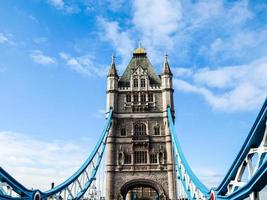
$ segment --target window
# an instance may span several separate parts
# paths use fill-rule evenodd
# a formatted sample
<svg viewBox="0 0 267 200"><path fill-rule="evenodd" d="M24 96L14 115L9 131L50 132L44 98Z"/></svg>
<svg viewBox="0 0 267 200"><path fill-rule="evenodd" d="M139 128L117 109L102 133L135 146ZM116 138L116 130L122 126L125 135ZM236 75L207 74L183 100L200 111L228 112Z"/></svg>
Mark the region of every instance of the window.
<svg viewBox="0 0 267 200"><path fill-rule="evenodd" d="M134 163L137 164L147 163L147 152L145 151L135 151L134 154Z"/></svg>
<svg viewBox="0 0 267 200"><path fill-rule="evenodd" d="M134 94L133 99L134 97L134 102L137 103L138 101L138 94Z"/></svg>
<svg viewBox="0 0 267 200"><path fill-rule="evenodd" d="M157 127L154 127L154 135L160 135L160 130L159 126L155 126Z"/></svg>
<svg viewBox="0 0 267 200"><path fill-rule="evenodd" d="M142 135L146 135L146 125L142 123L138 123L140 124L135 124L134 127L134 135L138 136Z"/></svg>
<svg viewBox="0 0 267 200"><path fill-rule="evenodd" d="M121 136L126 136L126 129L125 128L121 128Z"/></svg>
<svg viewBox="0 0 267 200"><path fill-rule="evenodd" d="M133 87L138 87L138 79L134 79L133 81L134 81L133 85L135 86Z"/></svg>
<svg viewBox="0 0 267 200"><path fill-rule="evenodd" d="M132 95L128 94L126 96L126 102L131 102L131 96Z"/></svg>
<svg viewBox="0 0 267 200"><path fill-rule="evenodd" d="M144 102L142 103L146 102L146 95L145 94L141 94L141 102Z"/></svg>
<svg viewBox="0 0 267 200"><path fill-rule="evenodd" d="M153 153L154 154L150 154L150 163L158 163L157 154Z"/></svg>
<svg viewBox="0 0 267 200"><path fill-rule="evenodd" d="M153 94L149 94L148 96L148 100L149 102L153 102Z"/></svg>
<svg viewBox="0 0 267 200"><path fill-rule="evenodd" d="M145 87L145 83L146 83L145 79L141 79L141 87Z"/></svg>
<svg viewBox="0 0 267 200"><path fill-rule="evenodd" d="M124 157L124 164L131 164L131 155L129 154L125 154Z"/></svg>

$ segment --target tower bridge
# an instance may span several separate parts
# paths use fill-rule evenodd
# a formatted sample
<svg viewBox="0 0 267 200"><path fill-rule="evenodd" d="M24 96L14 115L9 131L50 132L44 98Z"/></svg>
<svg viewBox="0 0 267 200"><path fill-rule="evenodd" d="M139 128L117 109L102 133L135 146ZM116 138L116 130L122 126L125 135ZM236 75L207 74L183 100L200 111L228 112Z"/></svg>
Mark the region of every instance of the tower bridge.
<svg viewBox="0 0 267 200"><path fill-rule="evenodd" d="M132 59L121 76L118 75L114 56L107 76L106 122L103 131L90 155L79 170L62 183L47 191L26 188L0 166L0 200L14 200L18 199L29 200L63 200L81 199L132 200L136 199L149 200L194 200L227 200L244 199L259 200L263 189L266 189L267 177L267 98L265 101L243 145L222 181L219 185L209 189L199 180L190 167L183 153L174 127L175 111L173 97L172 73L166 55L163 64L161 75L156 74L144 48L140 46L133 52ZM105 178L99 179L97 175L104 156L106 155ZM95 181L105 183L105 191L100 191L96 186Z"/></svg>

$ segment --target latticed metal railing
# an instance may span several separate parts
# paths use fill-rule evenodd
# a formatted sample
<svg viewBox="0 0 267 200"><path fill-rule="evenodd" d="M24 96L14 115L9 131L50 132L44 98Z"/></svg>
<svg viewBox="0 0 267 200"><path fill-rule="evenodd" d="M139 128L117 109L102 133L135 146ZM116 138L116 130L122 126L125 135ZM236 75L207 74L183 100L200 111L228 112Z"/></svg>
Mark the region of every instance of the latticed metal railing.
<svg viewBox="0 0 267 200"><path fill-rule="evenodd" d="M29 199L38 200L59 200L63 199L66 200L81 199L88 189L94 180L102 159L105 150L108 133L111 125L112 115L112 109L111 109L101 136L98 141L94 149L88 158L76 173L74 173L71 177L61 184L52 189L45 192L42 192L38 190L30 190L26 188L17 181L14 178L1 168L0 169L0 199L20 199L31 200Z"/></svg>
<svg viewBox="0 0 267 200"><path fill-rule="evenodd" d="M178 178L182 184L189 200L194 199L205 200L209 199L213 200L215 199L220 200L225 199L230 200L250 198L252 200L260 200L259 193L267 184L267 113L267 98L245 142L228 172L220 185L212 190L207 188L196 176L191 169L185 158L175 131L171 110L172 109L168 108L168 114L169 128L171 133L176 165L176 167Z"/></svg>

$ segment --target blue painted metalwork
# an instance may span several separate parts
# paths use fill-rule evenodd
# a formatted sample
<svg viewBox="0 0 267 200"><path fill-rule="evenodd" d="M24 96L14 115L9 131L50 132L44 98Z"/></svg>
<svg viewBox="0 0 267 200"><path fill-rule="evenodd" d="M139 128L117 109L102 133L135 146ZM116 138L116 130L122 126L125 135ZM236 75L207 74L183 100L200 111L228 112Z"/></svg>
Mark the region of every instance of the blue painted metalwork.
<svg viewBox="0 0 267 200"><path fill-rule="evenodd" d="M266 145L267 137L266 123L267 117L267 98L245 142L225 177L219 186L216 189L212 189L215 191L217 200L226 200L243 199L249 196L252 192L259 191L267 184L267 143ZM64 196L64 199L81 199L94 180L104 154L108 134L112 118L112 110L111 108L103 131L95 147L87 159L77 172L61 184L52 189L45 192L42 192L38 190L30 190L26 188L0 167L0 200L14 200L18 199L27 200L32 200L37 193L39 193L42 200L49 199L57 199ZM177 136L175 132L171 109L167 108L169 127L172 140L173 148L175 155L176 169L178 173L178 178L181 182L189 200L193 200L197 199L204 200L209 200L211 190L206 187L197 177L192 170L187 162L183 153ZM243 173L245 166L251 164L251 160L255 153L259 153L259 156L257 166L253 171L249 180L243 185L234 185L236 179ZM7 190L14 193L15 195L10 194Z"/></svg>
<svg viewBox="0 0 267 200"><path fill-rule="evenodd" d="M261 190L266 186L267 182L267 143L266 145L267 138L265 138L267 133L266 125L267 123L267 99L266 99L256 120L251 130L235 160L222 182L217 189L212 189L215 191L217 200L222 200L226 199L228 200L243 199L249 197L252 193L257 192ZM175 156L177 168L181 182L185 191L187 195L190 200L195 199L209 199L211 190L207 189L199 180L193 172L188 164L182 151L174 128L172 114L170 108L167 108L169 125ZM245 169L246 165L252 165L251 162L252 157L257 153L259 154L258 165L254 169L250 169L252 174L249 180L241 186L234 186L233 191L229 191L229 186L230 182L240 178L241 175ZM200 196L196 197L200 192Z"/></svg>
<svg viewBox="0 0 267 200"><path fill-rule="evenodd" d="M262 140L264 128L267 116L267 97L266 99L250 131L242 147L234 161L232 165L228 171L225 177L215 191L216 191L216 193L220 195L224 195L227 191L227 186L229 183L235 176L239 167L244 160L249 151L251 147L258 147ZM261 165L263 162L264 158L262 158Z"/></svg>
<svg viewBox="0 0 267 200"><path fill-rule="evenodd" d="M191 195L190 191L190 187L189 189L188 186L185 179L186 179L185 175L182 171L181 167L183 166L190 179L195 187L202 193L203 197L208 199L209 193L210 192L204 184L199 181L199 180L190 167L187 161L186 160L181 148L179 141L175 132L175 130L173 122L172 113L170 108L169 106L167 110L168 114L168 117L169 127L171 134L174 151L175 151L176 155L175 155L177 167L178 169L179 175L185 191L186 192L189 199L195 199L196 197ZM180 158L180 162L179 160Z"/></svg>
<svg viewBox="0 0 267 200"><path fill-rule="evenodd" d="M41 200L48 199L58 199L64 192L68 194L67 199L79 199L83 196L90 186L94 180L105 150L107 138L112 119L112 109L110 109L109 115L106 121L104 129L94 149L90 155L84 163L77 172L72 175L71 177L61 184L52 189L45 192L41 192L37 190L29 190L26 188L0 167L0 184L7 184L10 189L17 194L17 197L14 197L4 192L2 188L0 195L0 199L10 200L21 199L29 200L33 199L37 191L41 194ZM73 190L74 187L79 189ZM92 172L89 175L88 172ZM82 182L84 183L82 186Z"/></svg>

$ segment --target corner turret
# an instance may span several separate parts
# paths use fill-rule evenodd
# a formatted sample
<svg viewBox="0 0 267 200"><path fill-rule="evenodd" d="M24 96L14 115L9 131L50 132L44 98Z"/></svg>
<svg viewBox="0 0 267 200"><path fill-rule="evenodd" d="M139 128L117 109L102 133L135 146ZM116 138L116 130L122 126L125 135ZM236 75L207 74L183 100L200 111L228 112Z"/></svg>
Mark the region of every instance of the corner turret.
<svg viewBox="0 0 267 200"><path fill-rule="evenodd" d="M115 57L113 54L112 58L112 62L107 76L107 92L106 90L107 95L106 110L106 114L108 115L110 108L111 107L112 107L114 112L116 112L117 108L116 101L117 103L117 99L118 81L119 77L117 73L115 61Z"/></svg>

